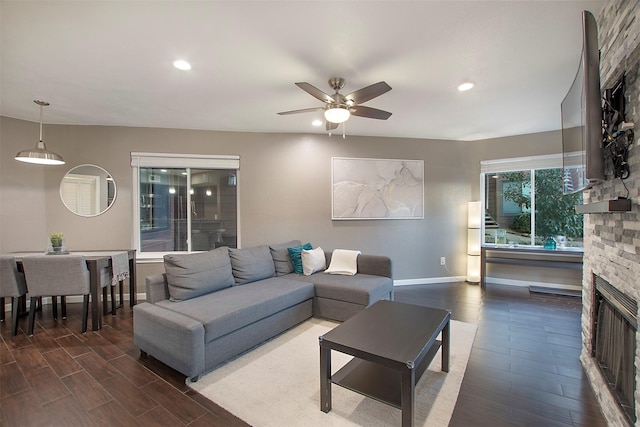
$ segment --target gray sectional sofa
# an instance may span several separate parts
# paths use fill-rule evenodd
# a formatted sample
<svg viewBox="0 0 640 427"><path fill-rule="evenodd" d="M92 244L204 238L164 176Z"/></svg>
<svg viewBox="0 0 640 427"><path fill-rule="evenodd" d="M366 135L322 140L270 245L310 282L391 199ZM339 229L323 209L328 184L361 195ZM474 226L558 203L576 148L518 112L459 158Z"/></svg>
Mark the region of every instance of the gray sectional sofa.
<svg viewBox="0 0 640 427"><path fill-rule="evenodd" d="M381 299L393 300L392 264L388 257L361 254L357 258L357 275L328 274L320 271L310 275L295 274L288 248L301 248L299 240L282 244L265 245L242 249L222 247L205 253L165 255L165 273L146 277L146 302L134 306L134 342L144 355L148 354L196 381L202 373L212 369L313 316L342 321ZM332 252L324 252L327 268L331 261Z"/></svg>

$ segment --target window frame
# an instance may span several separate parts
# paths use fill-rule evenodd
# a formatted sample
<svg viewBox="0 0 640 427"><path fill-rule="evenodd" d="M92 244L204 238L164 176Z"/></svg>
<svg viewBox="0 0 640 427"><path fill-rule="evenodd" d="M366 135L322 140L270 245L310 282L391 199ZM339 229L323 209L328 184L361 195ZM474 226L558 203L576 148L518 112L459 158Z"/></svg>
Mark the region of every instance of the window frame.
<svg viewBox="0 0 640 427"><path fill-rule="evenodd" d="M486 233L484 217L486 210L486 175L491 174L525 171L531 171L531 193L532 213L534 212L535 204L535 171L547 169L563 169L563 153L524 157L496 159L480 161L480 190L481 212L483 218L481 221L481 245L488 247L510 247L507 245L498 245L494 243L488 243L485 241ZM531 232L531 244L527 245L518 245L519 248L525 247L534 249L543 247L540 245L535 245L535 233ZM583 252L584 247L567 247L562 250ZM531 215L531 230L535 230L535 214ZM567 153L564 157L571 157L579 155L579 151L574 153Z"/></svg>
<svg viewBox="0 0 640 427"><path fill-rule="evenodd" d="M241 236L240 211L240 155L211 155L193 154L165 153L131 152L133 223L133 238L132 245L137 251L137 259L152 261L161 260L166 253L192 253L198 251L141 252L140 204L140 168L146 167L155 168L183 168L189 171L187 178L187 188L189 188L191 178L190 169L207 169L228 170L236 172L236 209L237 237L238 247L240 246ZM191 237L191 218L187 220L187 235ZM191 195L187 191L187 206L191 206ZM191 242L189 238L188 247L191 248Z"/></svg>

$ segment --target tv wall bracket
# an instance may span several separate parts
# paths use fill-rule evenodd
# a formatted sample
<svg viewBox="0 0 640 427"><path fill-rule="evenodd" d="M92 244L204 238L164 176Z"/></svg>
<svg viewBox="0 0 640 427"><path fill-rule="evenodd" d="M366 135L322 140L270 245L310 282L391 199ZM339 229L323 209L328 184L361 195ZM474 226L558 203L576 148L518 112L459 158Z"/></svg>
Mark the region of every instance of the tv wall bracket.
<svg viewBox="0 0 640 427"><path fill-rule="evenodd" d="M628 161L629 149L632 145L634 140L634 122L625 122L625 83L623 75L611 89L605 89L602 101L602 131L604 156L607 161L605 174L624 180L628 178L630 174ZM631 199L628 199L628 188L626 197L621 197L611 200L591 203L575 206L575 210L578 214L627 212L631 211Z"/></svg>
<svg viewBox="0 0 640 427"><path fill-rule="evenodd" d="M609 171L614 177L623 180L628 179L630 172L628 161L628 152L634 141L634 122L625 122L625 78L623 75L619 81L611 88L604 91L603 104L603 147L605 158L609 160L607 167L614 169Z"/></svg>

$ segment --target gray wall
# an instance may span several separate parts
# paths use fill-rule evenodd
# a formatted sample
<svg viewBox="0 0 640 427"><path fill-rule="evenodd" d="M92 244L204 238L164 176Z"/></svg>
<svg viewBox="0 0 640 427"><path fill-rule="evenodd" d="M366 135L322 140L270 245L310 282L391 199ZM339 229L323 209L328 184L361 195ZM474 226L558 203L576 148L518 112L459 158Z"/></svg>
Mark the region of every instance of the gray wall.
<svg viewBox="0 0 640 427"><path fill-rule="evenodd" d="M387 255L393 259L395 280L432 279L466 275L466 202L479 198L479 160L556 153L560 150L559 131L474 142L363 137L291 134L266 134L144 128L89 126L45 125L45 141L48 148L64 156L67 165L52 167L23 164L12 160L16 152L35 145L38 134L38 123L2 117L0 123L0 252L45 249L49 232L64 232L66 246L71 250L129 248L132 244L132 212L130 151L151 152L241 155L239 185L241 246L285 241L297 238L327 249L342 248L357 249L367 253ZM375 158L417 159L425 162L425 220L387 220L331 221L331 160L332 156ZM93 163L110 171L117 185L117 198L113 207L99 217L85 218L74 215L65 208L59 197L59 182L69 169L82 163ZM145 265L138 276L140 286L146 273L163 270L161 265L151 266ZM439 265L440 256L446 256L448 270Z"/></svg>

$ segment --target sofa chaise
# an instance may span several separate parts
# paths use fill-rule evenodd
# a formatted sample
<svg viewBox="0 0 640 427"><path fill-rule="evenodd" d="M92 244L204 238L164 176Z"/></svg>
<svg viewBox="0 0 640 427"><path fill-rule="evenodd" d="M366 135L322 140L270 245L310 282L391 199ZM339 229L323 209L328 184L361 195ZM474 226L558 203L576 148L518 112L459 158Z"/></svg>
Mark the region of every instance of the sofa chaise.
<svg viewBox="0 0 640 427"><path fill-rule="evenodd" d="M143 355L150 355L195 381L205 372L213 369L231 359L313 316L334 320L343 321L381 299L393 300L392 266L389 257L360 254L355 260L354 275L330 274L321 271L310 274L299 274L295 272L299 258L292 260L298 254L304 256L313 252L296 240L287 243L238 249L223 247L201 253L165 255L165 273L145 277L146 302L134 306L134 342ZM323 271L331 264L332 253L316 248L315 255L319 250Z"/></svg>

